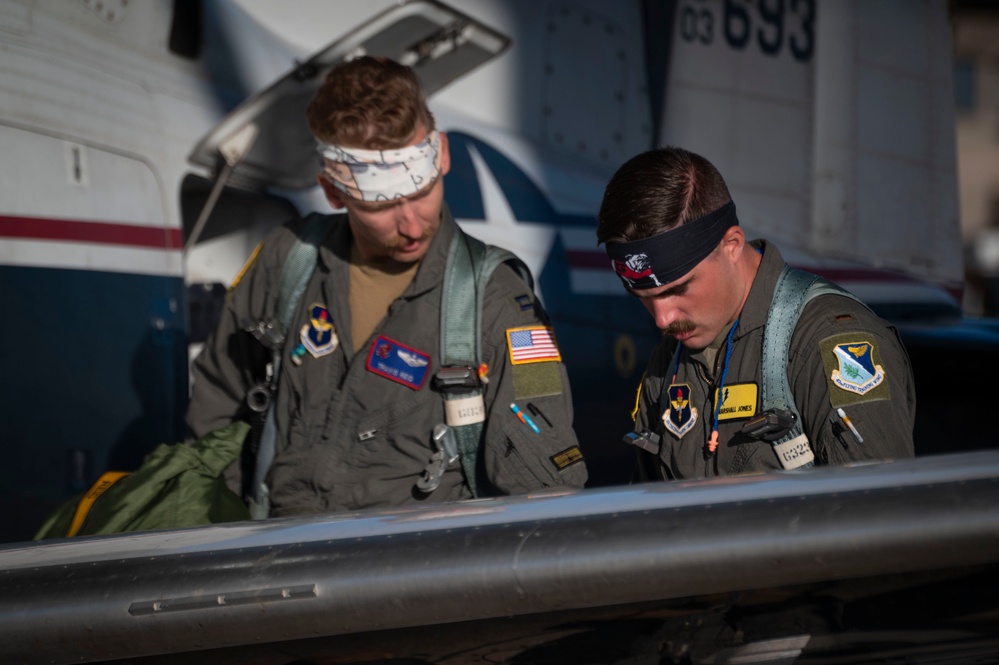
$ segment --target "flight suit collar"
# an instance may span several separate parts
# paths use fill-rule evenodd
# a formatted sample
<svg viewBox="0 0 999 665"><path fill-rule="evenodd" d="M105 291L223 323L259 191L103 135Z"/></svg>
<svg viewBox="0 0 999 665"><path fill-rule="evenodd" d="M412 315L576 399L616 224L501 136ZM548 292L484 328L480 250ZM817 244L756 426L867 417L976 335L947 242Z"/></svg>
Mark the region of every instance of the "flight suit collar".
<svg viewBox="0 0 999 665"><path fill-rule="evenodd" d="M736 334L740 337L765 326L768 316L770 305L777 282L785 263L777 247L765 240L760 239L748 242L750 246L762 252L762 260L739 319L739 329Z"/></svg>
<svg viewBox="0 0 999 665"><path fill-rule="evenodd" d="M446 203L442 203L441 224L424 257L413 281L403 294L402 298L414 298L440 286L443 282L446 261L452 239L458 228Z"/></svg>
<svg viewBox="0 0 999 665"><path fill-rule="evenodd" d="M432 289L442 281L447 255L451 240L458 227L445 202L442 206L440 227L431 244L412 283L403 294L404 297L416 296ZM319 258L323 268L332 276L336 283L349 278L350 246L352 235L346 213L331 216L332 230L320 250Z"/></svg>
<svg viewBox="0 0 999 665"><path fill-rule="evenodd" d="M349 285L350 246L352 235L346 213L331 216L332 229L320 249L319 256L320 269L328 276L324 281L324 294L334 318L338 323L338 331L346 349L357 350L354 341L350 339L349 288L341 288L332 285ZM451 241L455 233L460 232L445 202L441 212L441 224L424 257L413 281L402 294L402 299L412 299L441 286Z"/></svg>
<svg viewBox="0 0 999 665"><path fill-rule="evenodd" d="M700 364L708 380L713 382L718 371L719 356L724 357L724 353L723 348L725 347L727 338L733 324L728 324L719 333L714 341L703 349L696 351L691 351L689 356L691 360Z"/></svg>

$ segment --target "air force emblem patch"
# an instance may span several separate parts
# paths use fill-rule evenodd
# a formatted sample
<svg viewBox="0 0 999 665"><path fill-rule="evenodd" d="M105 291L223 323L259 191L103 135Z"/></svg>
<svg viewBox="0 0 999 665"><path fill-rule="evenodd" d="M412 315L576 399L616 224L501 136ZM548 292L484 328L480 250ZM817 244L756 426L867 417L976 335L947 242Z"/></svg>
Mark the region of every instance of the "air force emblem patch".
<svg viewBox="0 0 999 665"><path fill-rule="evenodd" d="M672 384L668 391L669 407L665 412L662 417L666 429L680 439L692 429L697 419L697 409L690 405L690 388L688 384Z"/></svg>
<svg viewBox="0 0 999 665"><path fill-rule="evenodd" d="M322 305L315 303L309 307L309 323L302 327L300 334L301 343L316 359L332 352L337 348L339 340L328 309Z"/></svg>
<svg viewBox="0 0 999 665"><path fill-rule="evenodd" d="M832 370L830 378L833 384L842 389L862 395L877 387L885 378L884 369L879 365L875 366L872 358L873 344L865 341L839 344L834 347L833 352L839 364L838 369Z"/></svg>
<svg viewBox="0 0 999 665"><path fill-rule="evenodd" d="M819 344L825 370L831 406L838 407L870 401L890 399L886 370L882 365L877 346L863 337L858 337L856 333L846 333L832 336L822 340Z"/></svg>

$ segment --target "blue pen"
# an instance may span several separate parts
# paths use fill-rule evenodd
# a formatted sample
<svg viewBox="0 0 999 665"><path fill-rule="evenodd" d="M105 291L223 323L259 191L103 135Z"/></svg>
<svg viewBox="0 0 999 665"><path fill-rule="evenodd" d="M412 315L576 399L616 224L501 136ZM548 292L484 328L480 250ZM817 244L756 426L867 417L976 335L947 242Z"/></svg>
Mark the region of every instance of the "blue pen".
<svg viewBox="0 0 999 665"><path fill-rule="evenodd" d="M518 418L523 422L532 428L536 433L540 434L540 429L533 421L530 417L523 413L515 403L511 403L511 409Z"/></svg>

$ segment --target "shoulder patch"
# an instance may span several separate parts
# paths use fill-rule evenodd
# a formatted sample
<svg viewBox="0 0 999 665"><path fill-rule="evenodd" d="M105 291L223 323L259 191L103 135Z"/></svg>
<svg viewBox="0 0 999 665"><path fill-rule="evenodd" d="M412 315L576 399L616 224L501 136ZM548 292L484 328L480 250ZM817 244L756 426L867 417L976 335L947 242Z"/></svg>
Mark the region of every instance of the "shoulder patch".
<svg viewBox="0 0 999 665"><path fill-rule="evenodd" d="M825 338L819 342L820 351L823 362L831 406L838 407L865 402L891 399L886 369L882 366L879 352L868 333L858 333L842 333Z"/></svg>
<svg viewBox="0 0 999 665"><path fill-rule="evenodd" d="M516 365L541 362L561 361L561 356L556 343L554 333L551 327L535 325L507 329L506 334L511 364Z"/></svg>

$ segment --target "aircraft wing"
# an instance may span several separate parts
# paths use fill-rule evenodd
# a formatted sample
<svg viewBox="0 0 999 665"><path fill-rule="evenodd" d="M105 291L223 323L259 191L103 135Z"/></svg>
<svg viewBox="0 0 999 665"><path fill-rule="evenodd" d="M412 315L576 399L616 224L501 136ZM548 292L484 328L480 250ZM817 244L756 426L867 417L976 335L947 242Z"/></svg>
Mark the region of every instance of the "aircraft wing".
<svg viewBox="0 0 999 665"><path fill-rule="evenodd" d="M0 652L5 663L86 663L112 659L138 663L448 663L995 662L999 617L992 583L999 568L999 450L857 466L679 483L654 483L333 516L269 520L181 530L55 540L0 547Z"/></svg>

